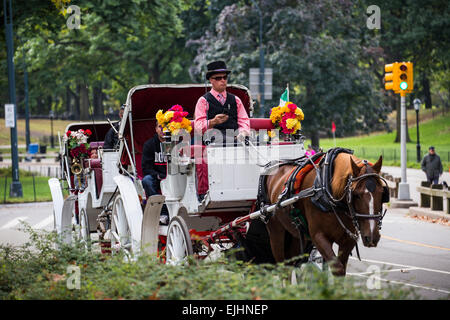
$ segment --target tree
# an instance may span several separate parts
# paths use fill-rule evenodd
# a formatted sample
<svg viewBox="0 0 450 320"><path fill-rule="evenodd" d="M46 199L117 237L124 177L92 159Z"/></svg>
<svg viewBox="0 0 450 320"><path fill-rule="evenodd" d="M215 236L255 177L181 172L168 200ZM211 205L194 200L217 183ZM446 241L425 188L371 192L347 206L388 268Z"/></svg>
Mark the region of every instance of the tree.
<svg viewBox="0 0 450 320"><path fill-rule="evenodd" d="M274 107L278 103L277 91L280 95L288 82L291 89L290 99L300 105L306 114L302 129L310 136L315 147L319 147L319 130L329 130L332 119L347 135L361 130L367 132L386 118L387 108L380 107L381 97L378 84L370 66L366 63L367 57L376 55L378 51L369 49L378 46L377 38L370 39L361 26L365 26L365 19L360 8L347 1L337 2L329 0L311 2L289 1L262 1L260 6L264 16L264 38L267 66L274 68L274 100L270 101ZM258 66L258 52L257 16L255 8L249 5L235 5L224 7L217 22L215 33L208 33L198 41L200 44L195 61L198 71L205 69L204 64L214 59L226 59L231 66L233 79L248 84L248 68Z"/></svg>

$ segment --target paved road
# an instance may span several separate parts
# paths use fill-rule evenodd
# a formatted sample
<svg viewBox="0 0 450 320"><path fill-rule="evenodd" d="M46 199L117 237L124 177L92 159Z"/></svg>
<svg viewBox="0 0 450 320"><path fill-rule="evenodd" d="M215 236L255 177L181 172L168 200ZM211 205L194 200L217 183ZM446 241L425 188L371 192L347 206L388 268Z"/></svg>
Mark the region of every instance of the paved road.
<svg viewBox="0 0 450 320"><path fill-rule="evenodd" d="M413 169L407 168L407 182L410 187L410 193L411 197L415 202L419 203L420 199L420 194L416 191L416 187L421 185L421 181L426 181L426 175L422 170L418 169ZM401 177L401 167L395 167L383 166L382 171L390 174L395 177ZM441 177L440 176L439 182L446 181L450 186L450 173L445 171Z"/></svg>
<svg viewBox="0 0 450 320"><path fill-rule="evenodd" d="M415 289L420 296L426 299L450 299L450 227L417 220L406 216L407 209L390 209L383 220L382 237L377 248L364 248L359 239L359 245L362 261L357 260L355 251L350 259L348 268L349 276L359 278L364 285L371 276L370 271L379 266L380 273L380 286L386 286L389 279L392 285L400 285ZM27 239L27 235L17 229L22 219L35 228L51 230L53 226L52 203L43 203L16 205L0 205L0 243L8 243L16 245L24 243Z"/></svg>
<svg viewBox="0 0 450 320"><path fill-rule="evenodd" d="M23 228L22 221L30 225L35 229L40 229L49 231L53 229L53 207L51 202L41 202L39 203L17 204L0 205L0 243L5 244L7 243L15 245L20 245L24 243L28 240L27 234L18 229Z"/></svg>
<svg viewBox="0 0 450 320"><path fill-rule="evenodd" d="M389 209L384 219L381 234L381 239L376 248L367 248L363 246L361 240L358 241L362 262L358 261L355 249L350 259L348 271L352 276L362 278L366 281L369 277L371 268L379 267L381 273L379 277L382 285L386 285L387 280L397 284L405 285L409 288L413 288L421 296L426 299L450 299L450 227L414 219L406 216L408 209Z"/></svg>

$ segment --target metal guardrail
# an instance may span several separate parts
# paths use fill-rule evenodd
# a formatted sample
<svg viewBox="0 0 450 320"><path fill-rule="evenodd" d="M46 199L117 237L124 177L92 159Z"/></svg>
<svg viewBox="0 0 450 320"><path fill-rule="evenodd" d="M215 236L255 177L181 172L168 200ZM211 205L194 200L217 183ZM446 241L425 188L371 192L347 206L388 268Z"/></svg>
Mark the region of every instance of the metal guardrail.
<svg viewBox="0 0 450 320"><path fill-rule="evenodd" d="M382 172L381 171L381 176L386 180L388 188L389 188L390 196L390 197L394 198L398 198L398 187L401 180L401 178L397 177L393 177L392 175Z"/></svg>
<svg viewBox="0 0 450 320"><path fill-rule="evenodd" d="M416 187L416 189L420 194L420 207L429 208L434 211L444 211L444 198L446 203L446 213L450 215L450 190L444 188L444 186L440 184L436 185L431 185L427 182L422 182L420 186Z"/></svg>

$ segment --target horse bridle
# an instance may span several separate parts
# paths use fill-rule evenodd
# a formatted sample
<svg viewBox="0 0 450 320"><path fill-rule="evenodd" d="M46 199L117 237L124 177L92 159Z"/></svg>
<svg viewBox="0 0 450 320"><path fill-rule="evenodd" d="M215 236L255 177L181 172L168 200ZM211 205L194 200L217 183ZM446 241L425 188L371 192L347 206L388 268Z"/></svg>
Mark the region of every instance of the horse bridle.
<svg viewBox="0 0 450 320"><path fill-rule="evenodd" d="M381 209L378 213L374 214L360 213L355 210L352 203L353 197L352 192L353 194L352 186L355 181L356 185L361 181L368 178L373 177L378 178L384 182L387 186L386 180L377 173L367 173L357 177L349 176L347 182L344 192L343 196L338 200L332 199L336 202L341 202L344 198L350 214L349 218L351 219L356 231L356 233L351 232L342 222L333 207L333 210L335 214L338 221L344 229L348 235L356 241L359 235L360 228L357 218L370 219L377 219L378 228L381 229L382 221L386 213L386 209L383 214ZM385 192L385 190L382 191Z"/></svg>

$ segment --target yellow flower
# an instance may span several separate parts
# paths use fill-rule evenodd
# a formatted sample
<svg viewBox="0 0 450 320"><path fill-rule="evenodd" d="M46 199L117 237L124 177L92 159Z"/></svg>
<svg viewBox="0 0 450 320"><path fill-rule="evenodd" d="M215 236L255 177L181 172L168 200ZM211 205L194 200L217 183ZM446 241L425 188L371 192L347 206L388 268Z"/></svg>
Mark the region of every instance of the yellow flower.
<svg viewBox="0 0 450 320"><path fill-rule="evenodd" d="M285 104L281 109L283 113L287 113L291 111L290 110L287 106L287 104Z"/></svg>
<svg viewBox="0 0 450 320"><path fill-rule="evenodd" d="M165 124L164 123L164 115L162 110L159 110L156 114L156 118L158 123L161 125Z"/></svg>
<svg viewBox="0 0 450 320"><path fill-rule="evenodd" d="M287 119L286 122L286 126L288 129L292 129L293 128L297 125L298 121L297 119L293 118L289 119Z"/></svg>
<svg viewBox="0 0 450 320"><path fill-rule="evenodd" d="M297 107L296 111L295 109L295 113L296 115L298 120L304 120L304 115L303 111L299 108Z"/></svg>
<svg viewBox="0 0 450 320"><path fill-rule="evenodd" d="M166 111L168 112L164 113L164 120L165 122L169 122L172 118L174 113L173 111Z"/></svg>
<svg viewBox="0 0 450 320"><path fill-rule="evenodd" d="M180 127L186 130L190 133L192 129L191 125L191 121L186 118L183 118L181 124L183 125Z"/></svg>
<svg viewBox="0 0 450 320"><path fill-rule="evenodd" d="M273 107L271 111L270 118L272 122L272 123L276 123L280 121L282 116L282 112L280 107Z"/></svg>
<svg viewBox="0 0 450 320"><path fill-rule="evenodd" d="M295 133L299 130L301 129L301 125L300 121L298 121L294 128L294 133Z"/></svg>
<svg viewBox="0 0 450 320"><path fill-rule="evenodd" d="M273 130L269 130L267 133L270 138L274 138L276 135L274 131Z"/></svg>

